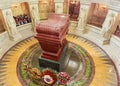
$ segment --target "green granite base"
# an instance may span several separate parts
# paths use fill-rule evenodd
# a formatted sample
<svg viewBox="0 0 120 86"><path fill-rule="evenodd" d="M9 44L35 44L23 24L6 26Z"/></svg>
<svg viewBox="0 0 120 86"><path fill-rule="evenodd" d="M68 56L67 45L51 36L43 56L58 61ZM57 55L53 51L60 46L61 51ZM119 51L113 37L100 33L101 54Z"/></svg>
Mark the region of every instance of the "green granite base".
<svg viewBox="0 0 120 86"><path fill-rule="evenodd" d="M59 72L63 70L65 68L67 63L65 63L69 61L67 60L68 58L66 55L67 50L68 52L68 43L64 48L59 60L60 61L56 61L45 58L39 57L39 63L40 67L46 68L50 68L55 70Z"/></svg>

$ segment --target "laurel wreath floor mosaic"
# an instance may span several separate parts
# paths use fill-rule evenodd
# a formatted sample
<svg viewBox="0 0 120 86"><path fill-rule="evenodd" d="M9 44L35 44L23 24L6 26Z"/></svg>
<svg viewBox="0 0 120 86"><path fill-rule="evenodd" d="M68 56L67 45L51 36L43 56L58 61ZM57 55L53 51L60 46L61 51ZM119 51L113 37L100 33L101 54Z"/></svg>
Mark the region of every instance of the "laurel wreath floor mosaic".
<svg viewBox="0 0 120 86"><path fill-rule="evenodd" d="M98 46L92 42L84 38L71 34L66 35L66 37L68 41L69 47L70 52L67 53L70 54L69 62L68 62L67 66L64 71L68 72L70 74L71 78L71 79L68 84L70 86L119 86L118 83L118 78L117 71L112 61L108 55ZM39 45L37 40L33 37L30 37L18 43L8 50L0 61L0 86L37 86L26 76L25 75L23 70L21 74L21 65L24 59L25 61L26 59L30 61L32 66L35 67L39 68L38 63L37 56L38 58L41 52L41 49ZM39 84L38 86L40 86Z"/></svg>

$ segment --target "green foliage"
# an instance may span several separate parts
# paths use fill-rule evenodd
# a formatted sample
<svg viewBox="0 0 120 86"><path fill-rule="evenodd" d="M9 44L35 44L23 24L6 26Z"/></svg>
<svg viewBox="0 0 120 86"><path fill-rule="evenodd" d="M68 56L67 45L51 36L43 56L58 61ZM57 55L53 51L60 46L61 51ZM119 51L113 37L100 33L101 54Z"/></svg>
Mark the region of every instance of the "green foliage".
<svg viewBox="0 0 120 86"><path fill-rule="evenodd" d="M20 71L20 75L22 76L23 80L27 80L29 78L27 73L26 72L23 68L23 63L21 61L19 69ZM22 60L26 60L28 58L30 54L34 49L34 47L29 49L22 55L21 59L22 57Z"/></svg>
<svg viewBox="0 0 120 86"><path fill-rule="evenodd" d="M24 69L23 68L22 64L21 63L20 69L20 73L23 79L26 80L28 79L28 75Z"/></svg>
<svg viewBox="0 0 120 86"><path fill-rule="evenodd" d="M29 86L41 86L39 85L38 85L32 81L31 81Z"/></svg>
<svg viewBox="0 0 120 86"><path fill-rule="evenodd" d="M85 80L80 79L80 80L73 84L71 85L74 86L84 86L86 82Z"/></svg>
<svg viewBox="0 0 120 86"><path fill-rule="evenodd" d="M81 48L79 46L75 46L76 49L80 51L80 52L85 58L87 56L85 51Z"/></svg>
<svg viewBox="0 0 120 86"><path fill-rule="evenodd" d="M23 59L27 59L28 57L34 49L34 47L33 48L27 49L26 53L25 51L23 58L22 56Z"/></svg>
<svg viewBox="0 0 120 86"><path fill-rule="evenodd" d="M87 59L86 61L86 65L84 74L86 77L90 77L92 70L92 66L90 60Z"/></svg>
<svg viewBox="0 0 120 86"><path fill-rule="evenodd" d="M40 69L39 62L39 60L38 60L40 56L41 50L38 50L31 58L31 65L32 67L36 67L36 68Z"/></svg>
<svg viewBox="0 0 120 86"><path fill-rule="evenodd" d="M86 64L85 69L84 75L87 77L90 77L92 71L92 67L91 63L89 59L86 59L85 64ZM83 49L76 45L75 47L78 51L79 50L80 53L85 57L87 57L87 54L86 53Z"/></svg>
<svg viewBox="0 0 120 86"><path fill-rule="evenodd" d="M92 72L92 65L90 60L86 52L80 47L76 45L75 47L82 55L85 59L85 67L84 76L82 77L86 77L86 79L90 77ZM84 86L85 85L87 80L81 79L72 84L72 86Z"/></svg>

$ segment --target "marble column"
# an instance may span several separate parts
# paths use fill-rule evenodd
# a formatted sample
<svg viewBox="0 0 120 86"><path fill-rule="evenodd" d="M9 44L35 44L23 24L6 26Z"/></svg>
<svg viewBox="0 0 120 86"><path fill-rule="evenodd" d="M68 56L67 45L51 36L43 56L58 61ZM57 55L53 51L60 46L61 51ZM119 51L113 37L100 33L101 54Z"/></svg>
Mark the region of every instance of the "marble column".
<svg viewBox="0 0 120 86"><path fill-rule="evenodd" d="M2 11L3 15L6 27L6 29L8 33L10 39L14 41L20 40L22 37L20 33L18 32L15 21L13 17L11 9L5 9L3 10Z"/></svg>
<svg viewBox="0 0 120 86"><path fill-rule="evenodd" d="M38 4L31 4L30 7L30 12L32 23L32 29L35 33L36 31L36 25L40 20L39 12L38 8Z"/></svg>
<svg viewBox="0 0 120 86"><path fill-rule="evenodd" d="M64 0L54 0L55 4L55 13L62 14L63 14L63 8Z"/></svg>
<svg viewBox="0 0 120 86"><path fill-rule="evenodd" d="M114 26L116 18L118 14L116 11L109 10L105 20L102 26L102 31L101 29L100 35L104 37L105 39L109 40L111 37L113 29L114 31Z"/></svg>
<svg viewBox="0 0 120 86"><path fill-rule="evenodd" d="M78 19L79 20L78 23L77 30L83 33L85 32L85 28L87 23L87 19L89 7L88 5L81 5L80 7L80 11Z"/></svg>

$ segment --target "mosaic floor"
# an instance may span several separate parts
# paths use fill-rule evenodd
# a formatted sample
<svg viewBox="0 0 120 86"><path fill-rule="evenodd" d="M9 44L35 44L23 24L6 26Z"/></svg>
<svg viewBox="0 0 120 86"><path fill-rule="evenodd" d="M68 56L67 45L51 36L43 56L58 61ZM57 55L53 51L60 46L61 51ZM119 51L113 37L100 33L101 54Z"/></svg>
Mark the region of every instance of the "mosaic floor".
<svg viewBox="0 0 120 86"><path fill-rule="evenodd" d="M65 71L69 72L70 73L72 77L70 83L69 81L69 85L74 86L119 86L118 83L117 72L115 69L114 65L108 55L99 47L90 41L84 38L70 34L66 36L66 37L69 42L70 46L71 49L72 47L72 52L75 54L72 54L68 65ZM33 57L37 55L38 54L31 54L27 52L36 52L40 50L40 48L38 44L38 41L33 37L31 37L18 43L10 49L6 53L3 57L3 58L0 62L0 86L22 86L20 76L18 72L18 67L21 62L22 62L21 58L24 54L28 53L27 56L28 57L32 56ZM76 57L77 54L80 57L78 58L74 58L72 57ZM31 50L31 51L28 50L32 49ZM72 67L71 65L72 63ZM74 66L75 65L77 66Z"/></svg>

